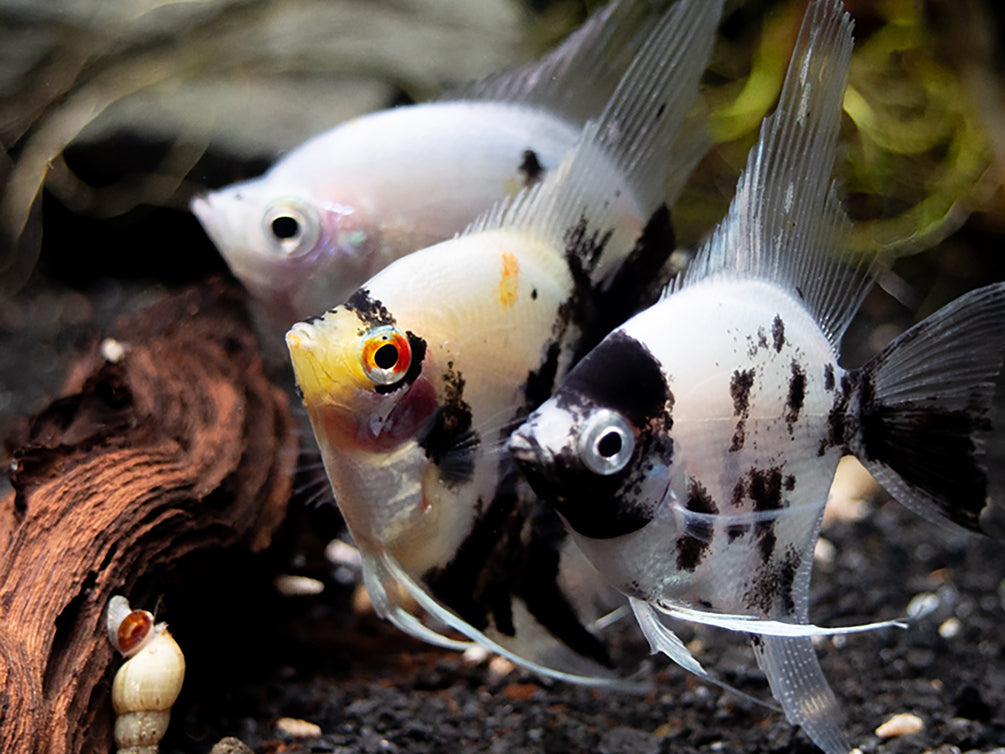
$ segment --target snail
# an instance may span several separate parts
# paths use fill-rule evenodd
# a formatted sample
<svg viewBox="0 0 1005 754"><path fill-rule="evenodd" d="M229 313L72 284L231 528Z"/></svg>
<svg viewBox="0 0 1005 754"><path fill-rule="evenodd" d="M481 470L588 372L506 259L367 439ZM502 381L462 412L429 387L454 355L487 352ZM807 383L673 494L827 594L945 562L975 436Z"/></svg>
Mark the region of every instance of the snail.
<svg viewBox="0 0 1005 754"><path fill-rule="evenodd" d="M117 595L109 601L107 620L108 637L113 647L128 659L119 669L113 681L112 702L117 716L114 733L118 754L157 754L159 741L163 738L169 723L170 711L181 689L185 671L185 662L181 649L168 631L165 623L154 623L154 616L146 610L131 610L127 598Z"/></svg>

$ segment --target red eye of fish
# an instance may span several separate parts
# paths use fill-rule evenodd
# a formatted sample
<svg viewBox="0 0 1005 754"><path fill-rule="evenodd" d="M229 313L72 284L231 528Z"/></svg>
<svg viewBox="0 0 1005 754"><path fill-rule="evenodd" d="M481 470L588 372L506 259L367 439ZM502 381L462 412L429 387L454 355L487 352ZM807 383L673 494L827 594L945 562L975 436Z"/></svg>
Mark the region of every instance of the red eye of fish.
<svg viewBox="0 0 1005 754"><path fill-rule="evenodd" d="M378 385L393 385L402 379L408 370L412 359L411 349L407 337L392 326L382 326L370 331L364 338L361 355L364 370L369 379Z"/></svg>

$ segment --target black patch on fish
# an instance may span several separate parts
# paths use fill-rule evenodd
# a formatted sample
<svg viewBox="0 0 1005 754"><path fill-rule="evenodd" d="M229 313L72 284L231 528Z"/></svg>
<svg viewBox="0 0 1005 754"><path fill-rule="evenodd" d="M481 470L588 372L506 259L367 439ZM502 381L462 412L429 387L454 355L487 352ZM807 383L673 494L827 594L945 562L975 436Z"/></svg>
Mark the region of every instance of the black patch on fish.
<svg viewBox="0 0 1005 754"><path fill-rule="evenodd" d="M468 481L472 476L474 468L474 451L480 443L479 434L472 429L471 407L463 398L465 381L460 372L454 371L452 362L448 362L447 369L443 376L444 384L443 398L434 418L430 429L419 442L429 459L437 466L441 478L449 488Z"/></svg>
<svg viewBox="0 0 1005 754"><path fill-rule="evenodd" d="M783 488L787 491L794 491L796 484L796 479L794 475L788 474L790 475L786 475L783 481Z"/></svg>
<svg viewBox="0 0 1005 754"><path fill-rule="evenodd" d="M538 296L538 292L536 288L537 287L533 288L531 292L531 296L532 300L537 300Z"/></svg>
<svg viewBox="0 0 1005 754"><path fill-rule="evenodd" d="M400 380L392 384L383 385L379 384L374 385L374 390L379 394L389 394L412 384L421 374L427 347L426 341L410 331L406 331L406 337L409 343L411 354L411 361L407 370Z"/></svg>
<svg viewBox="0 0 1005 754"><path fill-rule="evenodd" d="M532 616L554 636L580 655L587 657L607 667L614 667L605 645L582 624L574 608L559 586L560 547L567 534L564 526L554 511L545 506L535 505L530 522L530 538L524 551L526 560L521 579L519 593Z"/></svg>
<svg viewBox="0 0 1005 754"><path fill-rule="evenodd" d="M785 343L785 334L784 325L780 315L776 315L772 324L772 331L773 345L776 352L780 353Z"/></svg>
<svg viewBox="0 0 1005 754"><path fill-rule="evenodd" d="M746 606L753 609L765 616L791 617L795 611L793 592L794 583L801 561L800 553L794 547L789 546L780 560L762 563L755 575L753 582L744 594L743 599ZM776 600L781 600L780 605Z"/></svg>
<svg viewBox="0 0 1005 754"><path fill-rule="evenodd" d="M559 343L553 341L548 345L544 359L538 368L529 372L524 388L525 404L525 415L533 411L552 395L555 387L559 358L561 354L561 347Z"/></svg>
<svg viewBox="0 0 1005 754"><path fill-rule="evenodd" d="M434 596L476 629L484 631L491 623L503 636L516 636L512 606L513 598L522 599L531 615L557 639L574 651L607 667L613 666L605 645L584 627L559 584L561 546L567 534L557 515L548 507L522 499L513 464L506 458L500 466L500 481L488 507L479 499L479 510L484 509L452 559L443 567L431 569L424 578Z"/></svg>
<svg viewBox="0 0 1005 754"><path fill-rule="evenodd" d="M520 172L524 177L524 186L529 187L539 182L543 176L544 170L535 152L530 149L526 149L522 154L522 161L518 168Z"/></svg>
<svg viewBox="0 0 1005 754"><path fill-rule="evenodd" d="M395 325L395 319L381 302L370 297L368 289L360 288L345 302L344 307L350 311L354 312L359 320L366 327L360 332L361 336L368 330L378 326Z"/></svg>
<svg viewBox="0 0 1005 754"><path fill-rule="evenodd" d="M738 451L743 448L745 440L745 424L749 417L750 405L750 393L753 385L755 372L753 368L742 371L738 370L734 371L730 384L730 393L733 403L734 415L739 417L729 450L731 452Z"/></svg>
<svg viewBox="0 0 1005 754"><path fill-rule="evenodd" d="M667 409L668 404L672 405L673 398L659 362L643 343L620 331L615 331L587 356L580 365L570 373L566 381L567 394L579 394L587 397L589 401L619 412L635 427L643 428L653 419L660 419L668 430L673 424Z"/></svg>
<svg viewBox="0 0 1005 754"><path fill-rule="evenodd" d="M979 461L975 435L992 430L990 418L982 407L975 405L968 410L947 410L939 408L934 397L930 402L904 401L887 406L876 396L872 373L883 360L882 355L856 374L858 412L854 420L858 427L849 443L862 459L888 466L912 488L926 493L950 520L973 531L980 531L979 518L986 505L988 482L986 471Z"/></svg>
<svg viewBox="0 0 1005 754"><path fill-rule="evenodd" d="M854 388L854 384L849 373L842 376L840 388L836 391L832 405L828 415L828 435L822 439L818 451L818 456L823 456L828 449L835 447L846 447L846 423L850 396Z"/></svg>
<svg viewBox="0 0 1005 754"><path fill-rule="evenodd" d="M577 416L584 416L597 407L604 407L620 413L636 430L635 447L631 460L619 473L599 476L585 468L581 461L576 441L572 437L546 468L529 461L520 462L525 474L540 497L555 506L578 533L595 538L612 538L638 530L650 522L659 499L648 499L646 494L662 498L664 490L656 490L649 481L659 465L669 467L673 456L673 443L669 433L672 423L673 398L658 362L642 343L620 332L615 332L588 355L569 375L563 387L556 395L557 406Z"/></svg>
<svg viewBox="0 0 1005 754"><path fill-rule="evenodd" d="M785 419L786 425L790 435L794 434L794 426L798 420L805 398L807 381L805 373L797 362L793 361L791 365L791 374L788 387L788 393L786 402Z"/></svg>
<svg viewBox="0 0 1005 754"><path fill-rule="evenodd" d="M575 355L577 361L599 343L602 338L630 317L655 303L659 298L669 276L667 265L676 244L675 236L668 207L663 203L653 212L631 251L610 279L593 292L596 298L595 315L593 321L580 323L583 330Z"/></svg>
<svg viewBox="0 0 1005 754"><path fill-rule="evenodd" d="M434 596L476 629L484 632L490 621L501 634L515 636L512 612L513 579L515 574L514 556L523 522L518 511L516 492L511 477L503 487L502 482L488 507L479 497L479 509L485 510L475 521L470 532L458 548L454 556L445 566L431 569L423 576Z"/></svg>
<svg viewBox="0 0 1005 754"><path fill-rule="evenodd" d="M745 479L741 478L734 486L731 503L734 508L738 508L742 506L744 497L746 496L746 484Z"/></svg>
<svg viewBox="0 0 1005 754"><path fill-rule="evenodd" d="M833 364L828 363L824 367L824 389L829 392L833 390L835 386L835 376Z"/></svg>
<svg viewBox="0 0 1005 754"><path fill-rule="evenodd" d="M765 512L778 510L784 507L784 502L782 494L782 476L780 467L773 467L764 470L753 468L746 474L747 480L745 488L747 494L753 503L753 511L758 512ZM763 561L767 562L774 552L776 544L776 536L774 532L775 517L768 520L756 522L754 526L758 539L758 546Z"/></svg>
<svg viewBox="0 0 1005 754"><path fill-rule="evenodd" d="M728 526L727 526L725 530L728 538L728 542L731 543L748 532L750 527L749 524L733 524Z"/></svg>
<svg viewBox="0 0 1005 754"><path fill-rule="evenodd" d="M677 558L676 563L679 570L693 572L709 549L713 533L713 527L711 521L697 521L687 518L683 535L676 540ZM686 503L687 510L704 514L718 514L718 508L706 489L695 478L690 478L688 485L688 497Z"/></svg>

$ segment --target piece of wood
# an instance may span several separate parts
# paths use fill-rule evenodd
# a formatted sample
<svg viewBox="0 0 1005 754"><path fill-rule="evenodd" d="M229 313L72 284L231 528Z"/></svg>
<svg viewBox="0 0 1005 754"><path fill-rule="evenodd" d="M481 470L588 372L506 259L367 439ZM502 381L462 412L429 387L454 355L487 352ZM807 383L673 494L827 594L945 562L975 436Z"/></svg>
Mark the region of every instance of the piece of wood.
<svg viewBox="0 0 1005 754"><path fill-rule="evenodd" d="M239 294L226 283L215 281L184 291L118 323L114 337L122 352L112 343L96 344L73 365L66 394L33 419L11 454L12 494L0 503L0 751L10 754L51 754L112 749L109 683L118 663L105 636L105 609L112 594L130 594L137 581L200 550L236 547L259 551L266 547L284 515L297 456L298 437L285 393L268 380Z"/></svg>

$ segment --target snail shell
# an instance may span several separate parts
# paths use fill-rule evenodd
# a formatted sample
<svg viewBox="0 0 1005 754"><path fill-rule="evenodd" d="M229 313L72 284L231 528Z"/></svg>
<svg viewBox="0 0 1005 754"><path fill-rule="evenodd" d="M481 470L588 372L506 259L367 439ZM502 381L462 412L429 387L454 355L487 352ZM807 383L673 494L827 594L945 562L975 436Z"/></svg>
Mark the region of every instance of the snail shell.
<svg viewBox="0 0 1005 754"><path fill-rule="evenodd" d="M124 654L133 654L119 669L113 681L112 694L113 706L117 715L115 726L115 738L119 754L157 754L159 742L166 732L170 718L170 709L181 690L185 671L185 660L180 648L166 628L166 624L154 624L152 615L146 611L121 609L129 607L124 598L113 598L109 605L108 629L111 643Z"/></svg>

